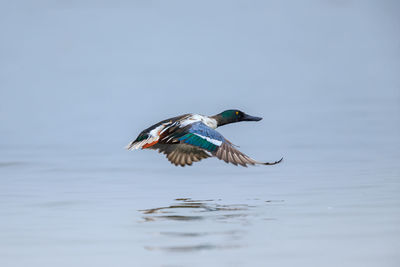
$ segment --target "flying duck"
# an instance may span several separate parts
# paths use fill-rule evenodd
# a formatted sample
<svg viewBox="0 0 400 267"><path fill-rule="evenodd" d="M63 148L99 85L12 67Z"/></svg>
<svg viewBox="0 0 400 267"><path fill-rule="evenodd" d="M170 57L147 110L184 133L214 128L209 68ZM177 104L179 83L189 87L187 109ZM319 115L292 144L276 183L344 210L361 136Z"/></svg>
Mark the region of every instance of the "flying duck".
<svg viewBox="0 0 400 267"><path fill-rule="evenodd" d="M187 114L164 120L142 131L137 138L126 147L128 150L143 149L153 149L166 155L167 159L173 164L182 166L189 165L193 163L213 156L228 163L247 167L247 164L252 165L260 164L261 165L274 165L280 163L283 158L274 162L260 162L253 159L236 149L234 145L215 130L217 127L232 123L243 121L259 121L263 118L248 115L239 110L227 110L213 116L207 116L196 114Z"/></svg>

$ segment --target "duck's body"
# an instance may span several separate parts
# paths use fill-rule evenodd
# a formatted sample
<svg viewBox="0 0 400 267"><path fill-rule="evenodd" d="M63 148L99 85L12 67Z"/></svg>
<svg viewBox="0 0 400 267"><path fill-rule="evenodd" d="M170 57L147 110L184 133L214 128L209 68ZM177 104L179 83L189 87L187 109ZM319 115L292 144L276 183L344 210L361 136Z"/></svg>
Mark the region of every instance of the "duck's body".
<svg viewBox="0 0 400 267"><path fill-rule="evenodd" d="M191 163L210 157L214 156L228 163L245 166L248 164L253 165L257 164L268 165L273 165L279 163L282 159L272 163L265 163L256 161L235 149L233 144L226 139L218 132L215 129L220 126L230 123L241 121L258 121L262 118L250 116L238 110L228 110L211 117L197 114L187 114L164 120L146 129L140 133L138 137L127 146L128 150L141 149L153 149L165 154L168 160L177 166L193 165Z"/></svg>

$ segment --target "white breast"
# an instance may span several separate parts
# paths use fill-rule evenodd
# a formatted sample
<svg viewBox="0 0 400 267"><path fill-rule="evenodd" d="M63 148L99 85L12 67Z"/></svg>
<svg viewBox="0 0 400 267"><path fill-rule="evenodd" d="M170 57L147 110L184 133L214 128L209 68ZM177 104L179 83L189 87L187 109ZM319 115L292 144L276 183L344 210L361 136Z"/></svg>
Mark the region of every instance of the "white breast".
<svg viewBox="0 0 400 267"><path fill-rule="evenodd" d="M201 121L203 123L209 127L213 129L216 129L217 127L217 121L207 116L196 114L192 114L191 116L181 122L181 127L184 127L195 122Z"/></svg>

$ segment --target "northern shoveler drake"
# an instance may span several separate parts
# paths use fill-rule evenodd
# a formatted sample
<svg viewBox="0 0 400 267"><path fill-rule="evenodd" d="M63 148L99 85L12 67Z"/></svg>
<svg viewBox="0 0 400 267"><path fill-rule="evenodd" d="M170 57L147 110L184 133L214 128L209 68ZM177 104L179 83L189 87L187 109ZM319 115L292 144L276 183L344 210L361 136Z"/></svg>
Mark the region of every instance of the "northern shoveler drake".
<svg viewBox="0 0 400 267"><path fill-rule="evenodd" d="M247 167L247 164L252 165L260 164L263 165L273 165L281 162L283 158L277 161L271 163L267 162L260 162L253 159L236 149L234 145L215 130L217 127L232 123L243 121L258 121L262 119L261 117L250 116L239 110L227 110L214 116L207 116L196 114L187 114L164 120L142 131L137 138L126 147L128 150L143 149L153 149L165 154L168 160L173 164L183 166L188 165L206 158L213 156L232 164Z"/></svg>

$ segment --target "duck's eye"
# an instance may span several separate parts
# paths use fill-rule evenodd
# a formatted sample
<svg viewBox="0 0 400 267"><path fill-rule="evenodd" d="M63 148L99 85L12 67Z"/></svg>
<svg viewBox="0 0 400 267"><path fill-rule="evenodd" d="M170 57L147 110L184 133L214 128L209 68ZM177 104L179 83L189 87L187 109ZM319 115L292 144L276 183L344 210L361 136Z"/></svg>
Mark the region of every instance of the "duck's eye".
<svg viewBox="0 0 400 267"><path fill-rule="evenodd" d="M239 113L240 112L236 111L236 115L239 115Z"/></svg>

